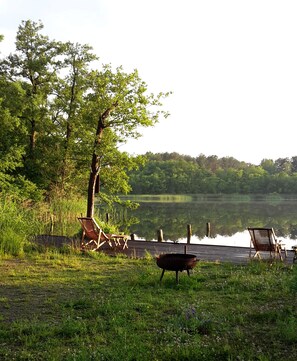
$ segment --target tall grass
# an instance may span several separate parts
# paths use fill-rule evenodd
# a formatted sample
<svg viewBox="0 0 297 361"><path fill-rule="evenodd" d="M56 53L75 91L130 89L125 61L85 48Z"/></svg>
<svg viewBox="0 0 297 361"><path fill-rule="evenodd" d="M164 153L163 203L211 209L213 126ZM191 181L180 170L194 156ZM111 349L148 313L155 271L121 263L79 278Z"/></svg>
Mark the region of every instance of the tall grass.
<svg viewBox="0 0 297 361"><path fill-rule="evenodd" d="M28 201L26 202L12 198L8 196L2 196L0 199L0 254L22 255L34 237L41 234L54 234L59 235L72 236L78 231L79 227L76 217L85 211L85 202L81 199L72 199L68 200L62 199L53 199L50 203L44 202L35 203Z"/></svg>
<svg viewBox="0 0 297 361"><path fill-rule="evenodd" d="M86 198L74 197L66 199L58 196L52 196L48 202L40 202L36 203L29 201L25 201L14 198L7 195L0 198L0 254L18 255L22 255L25 251L30 252L31 248L31 242L37 235L47 235L64 236L72 238L80 238L81 227L78 222L77 217L85 214L86 208ZM95 217L102 228L108 233L116 233L119 231L117 226L114 222L105 222L101 219L97 209Z"/></svg>
<svg viewBox="0 0 297 361"><path fill-rule="evenodd" d="M67 236L71 236L76 233L79 226L77 219L81 214L85 214L86 208L86 200L84 199L75 197L70 199L64 199L56 197L50 201L50 216L51 216L49 233L53 233L58 235Z"/></svg>
<svg viewBox="0 0 297 361"><path fill-rule="evenodd" d="M0 200L0 254L6 254L19 255L23 254L25 245L33 234L36 233L40 225L34 214L31 207L8 197L2 197Z"/></svg>

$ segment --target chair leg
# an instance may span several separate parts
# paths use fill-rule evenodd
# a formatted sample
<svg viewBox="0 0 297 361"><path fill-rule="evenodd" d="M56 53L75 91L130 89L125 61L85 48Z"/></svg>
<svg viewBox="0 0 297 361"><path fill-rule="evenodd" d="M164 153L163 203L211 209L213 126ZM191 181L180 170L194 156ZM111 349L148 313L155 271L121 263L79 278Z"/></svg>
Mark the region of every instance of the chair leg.
<svg viewBox="0 0 297 361"><path fill-rule="evenodd" d="M278 246L276 251L278 254L281 261L283 261L283 256L282 258L281 250L282 250L280 246Z"/></svg>
<svg viewBox="0 0 297 361"><path fill-rule="evenodd" d="M81 245L81 249L84 249L85 247L84 239L85 237L85 233L83 230L82 234Z"/></svg>
<svg viewBox="0 0 297 361"><path fill-rule="evenodd" d="M163 269L161 274L160 281L161 282L165 272L165 269Z"/></svg>
<svg viewBox="0 0 297 361"><path fill-rule="evenodd" d="M262 259L261 258L261 256L258 250L253 257L254 258Z"/></svg>
<svg viewBox="0 0 297 361"><path fill-rule="evenodd" d="M87 248L94 243L95 244L95 248L89 249L92 250L99 248L97 242L94 240L89 240L88 242L84 243L82 243L82 247L83 249Z"/></svg>
<svg viewBox="0 0 297 361"><path fill-rule="evenodd" d="M125 238L121 238L123 237L119 238L115 238L113 239L116 247L120 247L124 250L126 248L128 249L127 241L129 241ZM121 241L123 241L123 245L122 246Z"/></svg>
<svg viewBox="0 0 297 361"><path fill-rule="evenodd" d="M120 243L120 239L116 238L113 239L113 240L115 244L115 247L117 247L121 245Z"/></svg>
<svg viewBox="0 0 297 361"><path fill-rule="evenodd" d="M127 248L128 250L128 243L127 245L128 240L127 239L123 239L124 242L123 249Z"/></svg>
<svg viewBox="0 0 297 361"><path fill-rule="evenodd" d="M178 273L180 271L176 271L176 284L180 283L179 282L179 278Z"/></svg>

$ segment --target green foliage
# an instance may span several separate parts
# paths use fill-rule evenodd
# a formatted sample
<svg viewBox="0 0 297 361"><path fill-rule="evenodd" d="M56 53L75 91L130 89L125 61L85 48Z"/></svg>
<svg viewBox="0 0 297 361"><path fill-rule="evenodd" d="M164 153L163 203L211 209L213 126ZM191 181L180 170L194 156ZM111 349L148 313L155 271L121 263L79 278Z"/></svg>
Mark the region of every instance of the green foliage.
<svg viewBox="0 0 297 361"><path fill-rule="evenodd" d="M50 203L27 201L14 195L12 198L11 194L6 196L2 195L0 198L0 254L21 255L25 252L29 253L36 248L35 243L31 243L36 236L54 234L62 236L75 237L80 228L77 217L82 214L85 209L85 200L81 198L77 198L63 199L58 197L54 198L52 197ZM60 251L66 252L70 251L66 249Z"/></svg>
<svg viewBox="0 0 297 361"><path fill-rule="evenodd" d="M139 76L137 70L127 74L121 67L114 69L109 65L101 65L90 46L65 42L53 41L43 34L43 25L41 21L37 22L28 20L22 22L17 31L15 52L0 61L0 117L1 121L0 136L0 191L7 191L12 182L16 188L20 185L15 180L23 180L23 184L35 185L37 189L48 194L54 193L66 198L70 195L85 194L89 192L88 203L94 191L94 183L99 174L100 193L104 193L100 199L112 203L114 194L119 193L127 194L130 190L128 171L143 163L142 157L133 157L118 150L119 145L139 136L138 130L139 126L146 127L155 125L160 117L169 115L161 110L162 100L169 94L161 93L156 95L148 93L146 84Z"/></svg>
<svg viewBox="0 0 297 361"><path fill-rule="evenodd" d="M24 251L24 247L30 237L36 232L38 227L36 222L32 216L33 215L30 209L23 207L20 201L17 201L9 198L1 197L0 202L0 253L5 254L22 255Z"/></svg>
<svg viewBox="0 0 297 361"><path fill-rule="evenodd" d="M13 224L5 223L7 224L1 224L0 249L0 253L3 254L8 254L16 256L19 256L23 254L24 250L25 239L24 235L24 231L16 231L13 227L23 225L22 222L13 222ZM1 219L1 223L3 222L3 219Z"/></svg>
<svg viewBox="0 0 297 361"><path fill-rule="evenodd" d="M81 197L77 197L61 198L56 195L51 197L49 207L49 211L51 219L52 232L57 235L62 235L71 236L75 235L80 228L78 222L77 217L84 214L86 206L86 200ZM48 234L51 227L48 226Z"/></svg>
<svg viewBox="0 0 297 361"><path fill-rule="evenodd" d="M296 156L286 160L285 164L279 159L274 162L271 160L265 160L258 166L240 162L233 158L219 158L214 156L206 157L202 155L198 157L183 156L176 153L168 153L158 154L146 153L147 162L137 170L133 170L129 172L130 182L133 194L252 194L297 194L297 172L292 172L296 160Z"/></svg>

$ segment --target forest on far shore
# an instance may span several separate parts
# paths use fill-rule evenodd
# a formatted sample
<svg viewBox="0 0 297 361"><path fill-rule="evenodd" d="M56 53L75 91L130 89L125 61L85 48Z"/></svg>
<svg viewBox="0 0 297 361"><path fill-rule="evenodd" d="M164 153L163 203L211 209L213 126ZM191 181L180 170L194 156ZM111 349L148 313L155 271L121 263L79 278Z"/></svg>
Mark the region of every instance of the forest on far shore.
<svg viewBox="0 0 297 361"><path fill-rule="evenodd" d="M129 172L130 182L133 194L227 194L235 193L242 194L269 194L273 193L284 194L297 194L297 155L290 158L280 158L276 160L267 159L263 159L259 165L255 165L239 161L232 157L228 157L218 158L216 155L208 156L201 154L197 157L193 157L176 153L160 153L154 154L149 152L145 154L147 162L138 169Z"/></svg>

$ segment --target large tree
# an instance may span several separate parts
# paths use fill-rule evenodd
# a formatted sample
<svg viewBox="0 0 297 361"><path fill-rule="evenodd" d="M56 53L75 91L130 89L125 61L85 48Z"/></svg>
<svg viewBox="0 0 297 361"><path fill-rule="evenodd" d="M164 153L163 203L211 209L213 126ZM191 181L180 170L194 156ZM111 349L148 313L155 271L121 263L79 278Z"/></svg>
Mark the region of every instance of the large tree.
<svg viewBox="0 0 297 361"><path fill-rule="evenodd" d="M63 197L70 190L88 191L87 215L92 217L94 210L94 198L96 187L104 190L104 194L100 192L100 198L106 200L117 193L130 191L126 171L141 162L141 157L133 157L120 151L119 146L134 137L138 137L140 127L152 126L158 121L161 114L166 117L167 113L161 111L161 100L169 94L161 93L156 95L148 93L147 85L139 76L137 70L127 74L122 67L113 69L111 65L101 65L89 46L70 43L63 43L51 40L41 33L43 26L42 22L37 23L30 21L23 21L18 30L16 40L16 51L0 61L0 73L7 83L21 86L21 91L15 102L19 101L22 105L21 110L17 116L25 131L26 137L20 138L18 143L24 148L23 161L23 175L47 191L57 189ZM15 105L10 104L10 111Z"/></svg>
<svg viewBox="0 0 297 361"><path fill-rule="evenodd" d="M92 52L92 48L86 45L74 44L69 42L64 45L63 60L63 76L59 77L53 88L53 96L51 104L51 112L53 131L50 138L58 150L57 154L53 153L48 155L56 164L56 181L55 186L62 193L71 191L76 185L81 188L77 179L79 175L84 168L78 160L82 158L82 154L85 154L84 142L80 142L82 132L81 129L85 126L82 118L86 108L85 98L86 94L92 90L90 82L90 64L98 58Z"/></svg>
<svg viewBox="0 0 297 361"><path fill-rule="evenodd" d="M101 183L100 174L103 163L108 166L110 171L115 178L120 174L118 165L114 158L110 163L110 152L114 155L116 152L106 151L106 143L104 139L105 134L113 133L112 141L108 143L110 147L117 148L119 144L126 142L131 137L139 137L139 127L145 127L152 126L158 121L161 114L167 117L167 113L160 110L162 104L161 100L168 95L168 93L148 94L147 89L147 85L140 77L136 70L130 73L124 72L122 67L118 67L114 71L110 65L104 65L100 71L94 71L91 76L92 84L92 92L86 95L87 109L87 113L83 118L89 125L89 129L93 129L93 143L91 153L91 168L88 185L88 195L87 216L92 216L94 209L94 197L96 184Z"/></svg>
<svg viewBox="0 0 297 361"><path fill-rule="evenodd" d="M43 26L42 22L36 23L29 20L21 23L18 30L15 43L16 47L15 52L11 54L0 62L0 71L2 76L5 77L7 82L19 84L23 91L22 100L22 113L18 115L22 124L26 129L27 136L23 138L23 144L26 148L26 152L24 156L24 175L40 186L47 187L49 184L44 176L46 172L44 168L47 163L41 160L44 156L49 134L51 130L51 116L49 109L52 93L52 89L57 80L57 76L61 63L59 57L64 48L61 43L51 40L46 36L41 33Z"/></svg>

